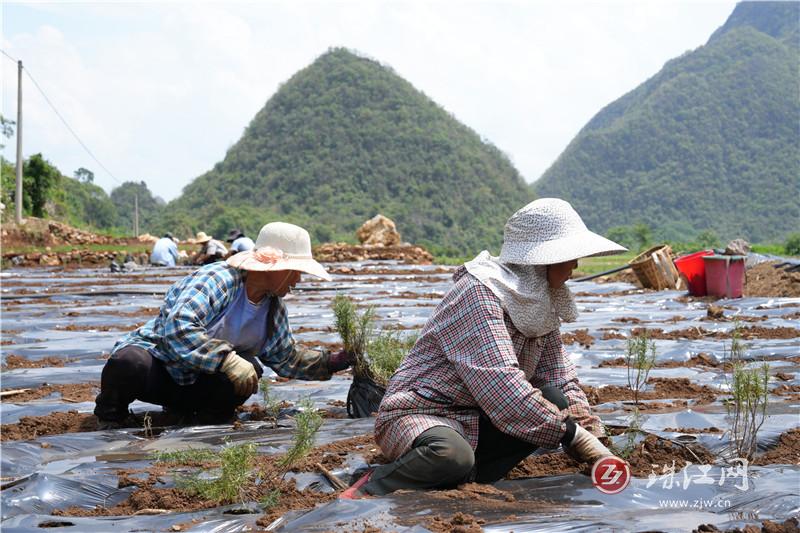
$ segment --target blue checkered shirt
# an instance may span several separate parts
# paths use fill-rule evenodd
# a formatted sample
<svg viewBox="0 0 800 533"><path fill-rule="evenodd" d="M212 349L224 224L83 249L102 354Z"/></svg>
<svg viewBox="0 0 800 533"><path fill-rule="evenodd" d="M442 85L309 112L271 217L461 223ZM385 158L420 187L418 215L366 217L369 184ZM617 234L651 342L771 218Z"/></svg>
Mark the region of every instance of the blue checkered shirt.
<svg viewBox="0 0 800 533"><path fill-rule="evenodd" d="M180 385L190 385L196 381L199 373L217 373L223 360L235 348L230 342L209 337L206 328L222 315L227 307L234 302L238 291L245 290L244 273L221 261L202 267L174 284L168 292L157 316L118 341L112 351L112 355L125 346L136 346L144 349L163 362L174 381ZM330 379L327 353L297 348L290 329L286 309L282 299L275 297L270 304L275 308L267 315L272 317L272 327L265 323L265 328L272 333L258 357L261 362L270 367L280 376L310 380Z"/></svg>

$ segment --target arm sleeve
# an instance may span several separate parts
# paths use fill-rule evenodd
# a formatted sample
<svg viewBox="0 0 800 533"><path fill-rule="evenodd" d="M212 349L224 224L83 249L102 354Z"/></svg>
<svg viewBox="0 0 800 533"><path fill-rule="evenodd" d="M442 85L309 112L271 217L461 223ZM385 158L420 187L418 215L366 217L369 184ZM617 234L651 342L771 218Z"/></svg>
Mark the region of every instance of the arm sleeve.
<svg viewBox="0 0 800 533"><path fill-rule="evenodd" d="M536 445L548 448L557 448L567 428L564 420L567 414L562 414L553 404L543 398L539 389L532 386L520 368L504 319L504 313L497 298L483 285L471 284L439 315L442 319L440 334L444 352L480 408L500 431Z"/></svg>
<svg viewBox="0 0 800 533"><path fill-rule="evenodd" d="M591 413L590 405L584 393L580 387L576 371L563 346L559 330L556 330L542 337L543 349L531 382L535 387L553 386L559 388L567 398L568 402L567 412L574 421L596 436L603 436L603 429L599 418Z"/></svg>
<svg viewBox="0 0 800 533"><path fill-rule="evenodd" d="M177 245L173 243L169 248L169 252L176 261L179 259L179 254Z"/></svg>
<svg viewBox="0 0 800 533"><path fill-rule="evenodd" d="M328 361L329 355L327 351L319 351L298 347L292 335L285 306L280 298L275 298L272 303L274 310L272 314L273 326L267 326L267 330L272 332L271 338L266 342L265 347L259 357L262 362L274 370L279 376L305 380L330 380L331 374L328 369Z"/></svg>
<svg viewBox="0 0 800 533"><path fill-rule="evenodd" d="M233 348L229 342L210 337L207 333L206 326L214 317L219 316L231 301L235 292L235 281L228 270L221 271L205 272L198 270L182 286L164 322L164 334L158 345L158 349L171 360L190 370L206 373L213 373L217 371L223 360Z"/></svg>

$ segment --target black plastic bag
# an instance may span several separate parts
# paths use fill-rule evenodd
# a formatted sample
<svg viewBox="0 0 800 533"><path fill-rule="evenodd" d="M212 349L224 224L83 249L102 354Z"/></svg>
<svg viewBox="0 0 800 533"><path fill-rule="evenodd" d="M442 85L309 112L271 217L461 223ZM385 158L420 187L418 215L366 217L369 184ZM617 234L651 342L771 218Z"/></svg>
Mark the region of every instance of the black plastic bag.
<svg viewBox="0 0 800 533"><path fill-rule="evenodd" d="M377 413L380 403L385 393L386 389L370 378L355 376L348 392L346 405L348 416L352 418L363 418L372 416L373 413Z"/></svg>

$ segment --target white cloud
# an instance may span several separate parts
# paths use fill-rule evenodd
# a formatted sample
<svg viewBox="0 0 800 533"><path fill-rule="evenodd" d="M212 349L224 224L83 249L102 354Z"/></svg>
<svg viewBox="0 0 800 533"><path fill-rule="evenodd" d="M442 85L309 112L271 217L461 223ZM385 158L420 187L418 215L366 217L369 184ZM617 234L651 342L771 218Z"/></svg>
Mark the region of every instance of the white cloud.
<svg viewBox="0 0 800 533"><path fill-rule="evenodd" d="M58 109L100 160L121 180L144 180L155 193L171 200L186 183L214 166L281 83L332 46L348 46L386 64L507 154L529 181L539 177L581 128L598 110L657 72L666 61L702 44L732 11L735 2L537 2L507 1L439 2L275 0L270 2L5 4L3 50L23 60ZM41 152L69 175L81 165L94 170L99 183L109 190L117 184L98 167L70 135L28 82L25 88L24 154ZM6 58L2 64L3 115L16 116L16 67ZM14 159L13 141L3 153Z"/></svg>

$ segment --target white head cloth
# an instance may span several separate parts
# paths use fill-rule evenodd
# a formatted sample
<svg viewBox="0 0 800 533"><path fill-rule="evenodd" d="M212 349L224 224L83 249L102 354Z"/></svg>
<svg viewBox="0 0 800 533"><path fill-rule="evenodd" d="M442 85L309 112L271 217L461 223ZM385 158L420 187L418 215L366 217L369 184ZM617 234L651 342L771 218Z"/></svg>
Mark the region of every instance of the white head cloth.
<svg viewBox="0 0 800 533"><path fill-rule="evenodd" d="M577 319L578 313L571 291L564 285L556 289L550 288L547 280L546 265L534 265L502 264L485 249L473 260L465 263L466 270L494 293L499 299L502 307L518 330L527 337L540 337L559 328L561 320L571 322Z"/></svg>

